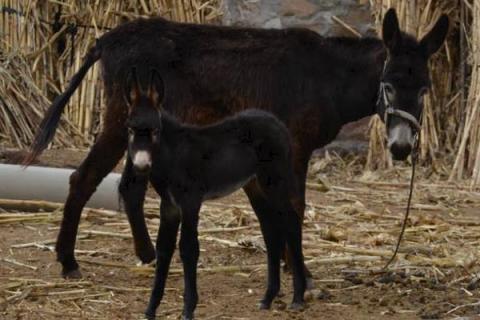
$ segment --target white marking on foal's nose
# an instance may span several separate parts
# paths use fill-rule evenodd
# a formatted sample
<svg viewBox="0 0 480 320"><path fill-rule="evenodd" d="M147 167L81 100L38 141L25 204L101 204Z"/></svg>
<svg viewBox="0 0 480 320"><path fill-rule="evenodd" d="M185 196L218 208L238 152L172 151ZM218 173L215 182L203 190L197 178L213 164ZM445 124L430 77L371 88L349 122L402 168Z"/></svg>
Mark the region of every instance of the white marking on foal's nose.
<svg viewBox="0 0 480 320"><path fill-rule="evenodd" d="M150 167L152 163L151 156L149 152L147 151L141 150L136 152L133 158L133 162L134 166L140 169L144 169Z"/></svg>
<svg viewBox="0 0 480 320"><path fill-rule="evenodd" d="M411 148L413 145L413 136L412 129L409 124L405 123L406 122L402 122L395 125L390 131L389 129L388 140L388 147L390 147L394 144L401 145L406 146L404 145L409 145Z"/></svg>

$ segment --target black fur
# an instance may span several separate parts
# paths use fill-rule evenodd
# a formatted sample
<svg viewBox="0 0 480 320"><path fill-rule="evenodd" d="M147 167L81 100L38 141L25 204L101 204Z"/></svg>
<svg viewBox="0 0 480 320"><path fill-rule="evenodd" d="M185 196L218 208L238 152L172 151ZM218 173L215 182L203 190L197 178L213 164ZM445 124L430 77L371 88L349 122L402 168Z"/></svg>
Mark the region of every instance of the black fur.
<svg viewBox="0 0 480 320"><path fill-rule="evenodd" d="M298 191L293 170L288 129L270 113L254 109L243 111L218 123L203 127L180 124L152 100L153 92L139 92L140 86L134 84L129 116L127 122L130 132L127 163L120 188L127 210L143 200L142 189L132 188L130 182L146 175L162 199L161 220L156 249L157 263L154 287L146 314L150 318L154 318L156 310L162 299L169 265L174 249L177 230L181 222L182 228L180 243L180 254L184 265L185 293L184 319L192 319L198 298L196 283L196 272L199 250L197 226L199 210L203 201L223 196L244 186L249 181L256 178L261 191L273 210L265 217L258 213L267 248L269 270L267 291L261 303L263 308L269 308L280 287L279 275L281 251L286 242L291 249L294 265L294 293L293 304L297 307L303 305L303 297L306 286L301 242L301 222L290 199L294 198ZM135 159L137 152L149 154L153 160L149 167L136 168ZM148 88L159 88L150 84ZM127 213L130 217L134 212Z"/></svg>

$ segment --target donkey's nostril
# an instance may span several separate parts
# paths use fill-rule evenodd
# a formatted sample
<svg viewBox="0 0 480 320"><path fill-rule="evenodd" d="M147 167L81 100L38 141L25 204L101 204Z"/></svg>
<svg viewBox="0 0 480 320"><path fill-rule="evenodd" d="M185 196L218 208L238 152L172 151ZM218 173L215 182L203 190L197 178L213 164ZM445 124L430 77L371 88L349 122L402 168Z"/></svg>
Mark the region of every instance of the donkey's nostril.
<svg viewBox="0 0 480 320"><path fill-rule="evenodd" d="M394 160L406 160L407 158L410 154L412 150L412 146L409 144L404 144L394 143L390 145L390 149L392 156Z"/></svg>

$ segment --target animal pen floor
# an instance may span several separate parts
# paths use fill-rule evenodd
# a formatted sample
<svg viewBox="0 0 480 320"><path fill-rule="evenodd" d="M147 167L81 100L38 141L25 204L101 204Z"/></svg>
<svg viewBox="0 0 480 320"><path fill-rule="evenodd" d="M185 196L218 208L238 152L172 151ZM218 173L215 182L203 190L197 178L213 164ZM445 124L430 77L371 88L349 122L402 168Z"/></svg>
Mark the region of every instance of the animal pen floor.
<svg viewBox="0 0 480 320"><path fill-rule="evenodd" d="M390 255L400 228L406 198L409 167L403 166L378 173L364 173L357 161L344 160L333 156L313 161L311 166L304 231L304 249L307 262L315 278L315 290L308 294L308 306L304 312L291 312L285 309L291 298L291 281L288 275L282 274L283 296L276 301L271 311L256 311L256 304L264 290L266 257L258 225L243 193L239 192L221 200L206 202L202 208L200 229L201 249L198 284L200 299L196 314L199 319L444 319L480 314L480 268L478 264L480 236L480 194L461 186L438 181L439 176L421 168L414 198L414 206L399 257L388 273L376 273ZM137 267L129 228L124 213L84 209L77 246L77 255L84 278L80 280L64 280L59 277L60 269L53 250L62 210L31 212L0 211L0 319L141 319L150 291L152 268ZM157 314L162 319L177 319L181 311L183 283L177 250L167 284L166 294ZM57 166L76 166L83 155L71 153L48 153L42 158L44 163ZM158 204L149 200L146 209L151 235L155 236L158 226ZM319 191L318 176L327 177L329 192Z"/></svg>

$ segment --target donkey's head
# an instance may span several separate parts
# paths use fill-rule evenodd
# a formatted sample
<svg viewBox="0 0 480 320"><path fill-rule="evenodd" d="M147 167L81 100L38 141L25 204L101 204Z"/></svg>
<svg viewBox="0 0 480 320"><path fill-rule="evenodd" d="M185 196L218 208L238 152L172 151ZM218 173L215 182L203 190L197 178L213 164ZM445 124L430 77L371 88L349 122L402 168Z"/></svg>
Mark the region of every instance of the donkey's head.
<svg viewBox="0 0 480 320"><path fill-rule="evenodd" d="M428 64L428 58L441 47L446 37L449 25L449 21L447 15L442 15L431 30L419 41L400 31L397 15L394 9L389 9L385 16L383 23L383 41L387 51L387 55L381 80L377 110L378 114L384 119L387 131L388 145L394 159L399 160L405 160L411 152L414 145L415 135L420 128L419 124L423 108L423 98L429 89L430 83Z"/></svg>
<svg viewBox="0 0 480 320"><path fill-rule="evenodd" d="M132 160L135 171L140 174L148 174L152 165L152 155L155 143L160 140L161 128L161 105L164 93L164 87L162 79L155 70L152 70L145 91L138 80L137 74L134 68L127 77L125 95L125 100L127 104L129 113L126 123L128 130L128 155Z"/></svg>

